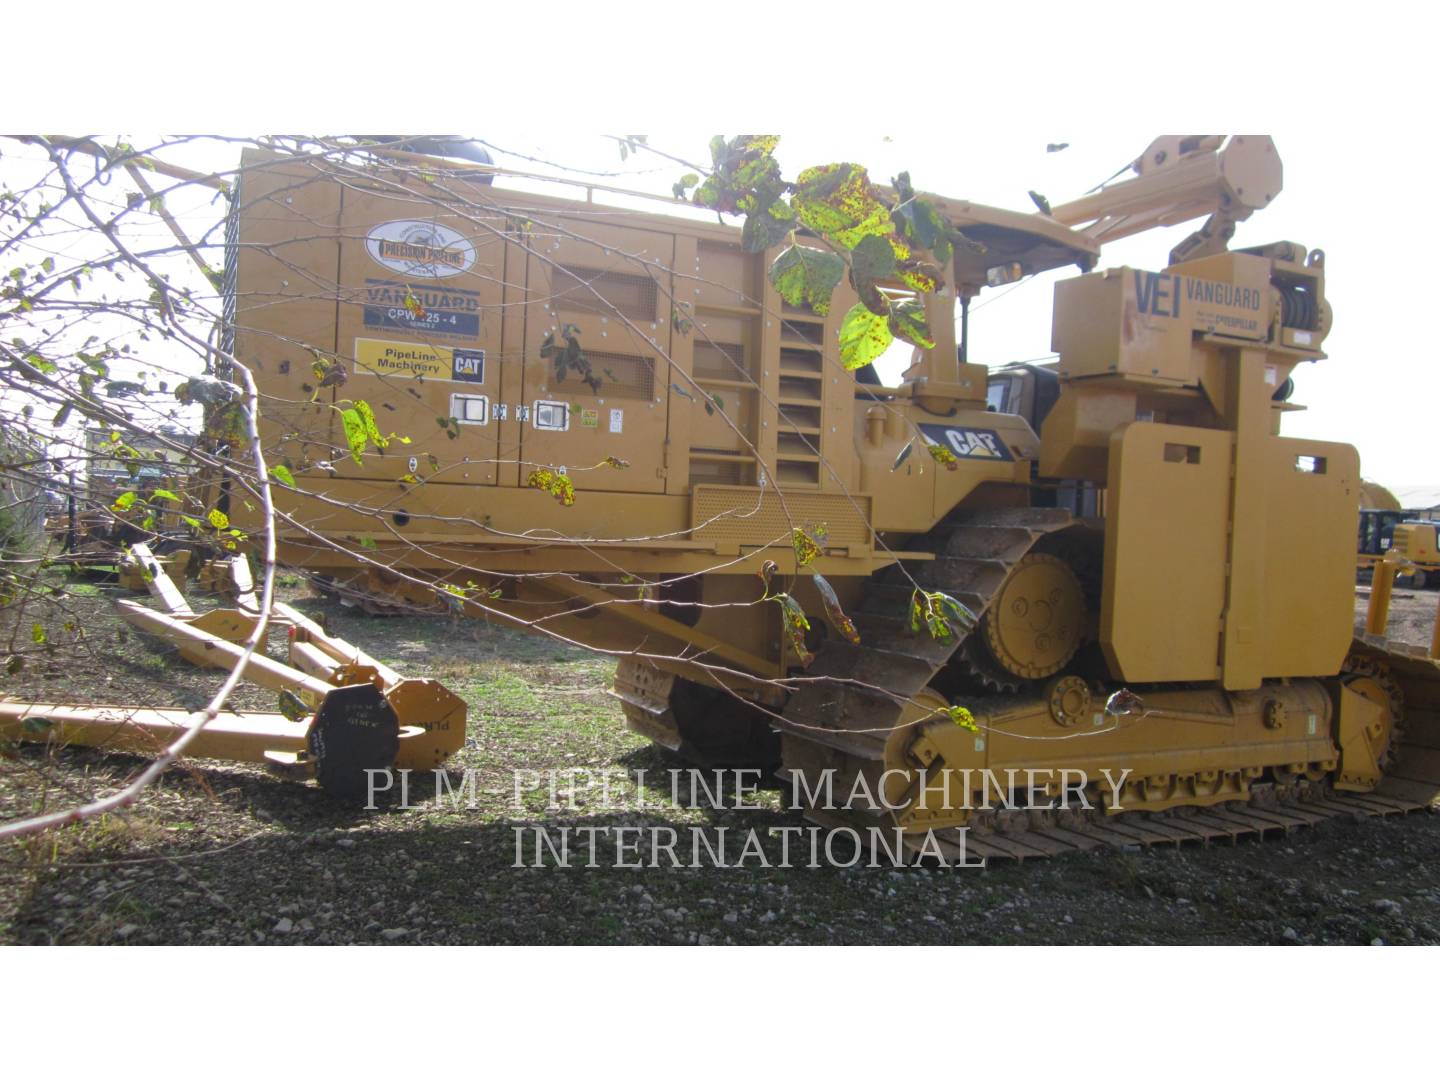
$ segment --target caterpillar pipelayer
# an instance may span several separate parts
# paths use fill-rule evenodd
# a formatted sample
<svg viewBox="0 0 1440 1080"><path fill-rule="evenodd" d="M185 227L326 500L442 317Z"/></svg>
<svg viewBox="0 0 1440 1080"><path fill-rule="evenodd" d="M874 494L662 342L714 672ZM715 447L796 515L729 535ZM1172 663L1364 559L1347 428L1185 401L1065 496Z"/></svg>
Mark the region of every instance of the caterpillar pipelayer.
<svg viewBox="0 0 1440 1080"><path fill-rule="evenodd" d="M614 691L633 730L700 761L775 765L813 790L869 788L889 807L810 810L816 821L900 824L919 846L926 830L970 825L972 851L1016 858L1094 846L1241 835L1347 813L1397 812L1429 803L1440 775L1437 666L1423 656L1353 634L1353 544L1362 481L1352 446L1280 435L1296 368L1319 361L1330 324L1322 254L1291 242L1227 251L1234 225L1280 193L1282 165L1269 137L1165 137L1148 147L1131 178L1045 213L1024 214L936 196L932 205L964 237L925 304L934 339L893 387L837 361L837 330L856 293L842 281L826 315L787 305L766 276L777 250L748 254L735 227L494 187L493 170L403 153L342 160L247 152L229 223L226 295L238 331L230 345L259 381L269 457L289 463L296 487L277 490L281 560L365 593L432 603L439 585L461 609L603 649L620 657ZM1054 289L1058 394L1036 431L1021 417L987 408L987 369L967 356L968 302L985 287L1070 264L1083 271ZM1150 227L1206 218L1163 270L1096 269L1100 244ZM986 771L1049 797L1082 782L1093 811L1006 812L963 800L961 777ZM782 590L810 617L803 646L786 603L768 601ZM944 593L939 629L925 632L929 598ZM257 527L232 489L231 520Z"/></svg>

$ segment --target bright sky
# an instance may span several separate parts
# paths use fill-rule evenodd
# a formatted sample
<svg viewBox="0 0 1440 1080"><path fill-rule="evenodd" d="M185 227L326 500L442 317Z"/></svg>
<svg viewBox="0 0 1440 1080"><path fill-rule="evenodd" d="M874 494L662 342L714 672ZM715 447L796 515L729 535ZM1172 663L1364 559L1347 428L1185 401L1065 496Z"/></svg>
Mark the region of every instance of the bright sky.
<svg viewBox="0 0 1440 1080"><path fill-rule="evenodd" d="M31 117L12 104L7 127L55 130L168 130L453 131L581 168L648 171L618 182L664 190L683 169L646 156L626 162L594 132L645 132L652 145L703 163L710 134L777 130L787 171L828 160L858 160L880 180L907 168L920 188L1026 211L1031 187L1058 203L1082 193L1135 157L1155 134L1230 131L1271 133L1285 165L1285 189L1273 206L1239 226L1235 247L1288 239L1327 252L1327 294L1336 315L1325 360L1298 370L1295 400L1311 411L1286 417L1286 433L1355 443L1367 476L1393 486L1440 483L1440 467L1432 464L1433 352L1429 311L1435 232L1430 188L1437 156L1426 115L1434 98L1427 32L1404 12L1329 17L1314 3L1215 9L1145 5L926 5L854 15L841 3L782 12L775 6L644 4L571 9L564 5L500 14L475 4L403 16L392 7L357 5L340 27L328 8L253 4L218 28L196 28L192 6L159 4L130 39L67 45L66 78L58 81L42 50L17 54L11 85L45 84ZM972 358L993 364L1048 355L1052 274L1026 283L973 313ZM1199 222L1117 243L1103 252L1101 264L1162 269L1168 249ZM123 57L126 75L105 75L103 87L72 77L89 63L111 73ZM1045 144L1062 140L1070 149L1047 155Z"/></svg>

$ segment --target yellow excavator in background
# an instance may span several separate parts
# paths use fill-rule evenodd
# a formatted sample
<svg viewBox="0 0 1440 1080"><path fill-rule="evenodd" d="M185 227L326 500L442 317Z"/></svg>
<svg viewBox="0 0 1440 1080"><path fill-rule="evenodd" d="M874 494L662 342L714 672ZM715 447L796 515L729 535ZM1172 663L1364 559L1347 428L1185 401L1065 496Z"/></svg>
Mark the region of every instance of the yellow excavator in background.
<svg viewBox="0 0 1440 1080"><path fill-rule="evenodd" d="M1376 563L1393 552L1407 572L1397 577L1396 583L1409 588L1422 589L1440 584L1440 545L1437 541L1437 527L1435 522L1413 519L1404 511L1395 495L1378 483L1366 481L1362 485L1358 543L1358 568L1362 575L1372 573Z"/></svg>

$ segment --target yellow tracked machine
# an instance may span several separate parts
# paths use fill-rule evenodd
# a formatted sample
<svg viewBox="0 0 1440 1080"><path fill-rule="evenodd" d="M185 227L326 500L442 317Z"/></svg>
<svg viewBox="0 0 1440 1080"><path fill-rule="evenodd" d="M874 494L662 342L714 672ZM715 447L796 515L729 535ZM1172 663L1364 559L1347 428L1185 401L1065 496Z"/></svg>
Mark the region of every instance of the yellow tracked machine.
<svg viewBox="0 0 1440 1080"><path fill-rule="evenodd" d="M1429 659L1353 633L1354 547L1362 479L1352 446L1280 435L1297 367L1319 361L1330 322L1323 253L1286 242L1228 251L1235 225L1280 193L1282 164L1269 137L1161 137L1135 162L1134 177L1034 215L925 195L954 242L930 289L901 272L860 286L926 315L933 348L919 348L896 386L839 361L845 315L864 296L843 279L826 305L789 304L769 273L786 244L823 251L803 228L761 252L747 231L679 214L673 204L651 213L499 187L495 169L374 147L304 156L248 150L229 219L225 289L234 332L224 345L258 380L266 457L291 469L294 487L277 487L280 559L359 593L462 610L610 652L620 661L614 687L632 729L697 761L776 767L806 792L871 790L880 808L812 806L816 821L902 826L918 848L927 831L969 825L971 850L1015 859L1107 844L1172 842L1291 828L1337 814L1399 812L1429 803L1440 775L1437 669ZM967 356L967 307L984 288L1071 264L1083 271L1054 289L1055 393L1035 423L987 404L987 368ZM1101 244L1151 227L1205 218L1164 269L1095 269ZM961 779L987 771L1016 795L1066 803L1045 813L976 804ZM226 492L231 522L258 530L242 476ZM912 196L885 190L897 214Z"/></svg>

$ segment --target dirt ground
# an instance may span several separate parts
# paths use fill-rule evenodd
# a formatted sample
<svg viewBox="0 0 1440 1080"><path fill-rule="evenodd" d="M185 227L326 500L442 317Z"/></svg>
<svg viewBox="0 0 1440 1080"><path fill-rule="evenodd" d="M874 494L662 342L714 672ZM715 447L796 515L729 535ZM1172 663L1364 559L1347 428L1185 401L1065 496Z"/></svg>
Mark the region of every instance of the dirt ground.
<svg viewBox="0 0 1440 1080"><path fill-rule="evenodd" d="M439 804L422 784L409 801L425 808L347 809L309 786L275 780L256 767L200 762L171 772L131 811L0 849L0 942L11 943L1025 943L1440 943L1440 814L1334 822L1261 844L1111 852L986 869L777 867L615 868L607 853L598 868L514 867L516 826L624 826L756 830L773 865L782 830L804 824L774 789L758 793L759 810L676 807L666 797L666 771L680 764L624 729L617 704L606 693L614 663L540 639L445 617L373 618L291 587L296 604L406 674L438 677L469 702L471 733L455 767L475 770L475 807ZM189 666L172 649L124 628L111 612L112 587L85 586L51 622L52 643L80 633L84 641L0 679L0 692L37 700L88 698L116 703L192 706L202 703L221 676ZM0 818L11 819L112 791L144 763L81 748L0 747ZM546 791L523 789L517 806L514 779L567 768L607 770L614 783L608 810L591 790L551 810ZM1438 595L1430 591L1395 600L1392 632L1428 643ZM273 694L242 684L234 706L274 709Z"/></svg>

